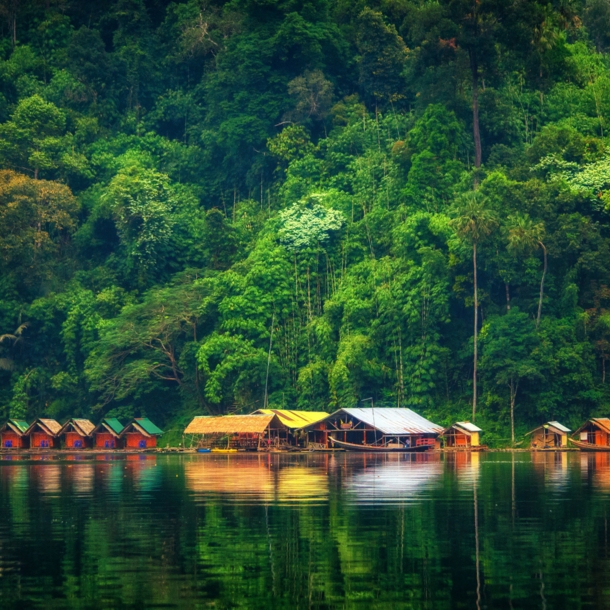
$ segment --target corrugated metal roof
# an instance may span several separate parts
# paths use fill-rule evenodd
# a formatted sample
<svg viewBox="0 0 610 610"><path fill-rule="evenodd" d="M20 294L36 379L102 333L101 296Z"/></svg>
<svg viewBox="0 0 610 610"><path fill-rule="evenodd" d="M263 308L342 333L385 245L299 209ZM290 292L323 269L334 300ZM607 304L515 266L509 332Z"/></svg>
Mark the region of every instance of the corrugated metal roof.
<svg viewBox="0 0 610 610"><path fill-rule="evenodd" d="M547 425L551 426L563 432L567 433L571 432L571 430L560 423L556 421L549 421Z"/></svg>
<svg viewBox="0 0 610 610"><path fill-rule="evenodd" d="M482 429L481 429L475 425L470 422L456 422L455 426L456 425L465 430L469 432L482 432Z"/></svg>
<svg viewBox="0 0 610 610"><path fill-rule="evenodd" d="M69 420L65 423L61 429L60 433L62 434L66 432L71 425L76 432L82 436L90 436L95 428L94 424L88 420L84 419L73 418Z"/></svg>
<svg viewBox="0 0 610 610"><path fill-rule="evenodd" d="M259 409L252 414L276 414L282 423L289 428L295 429L299 429L318 422L326 418L329 414L325 412L316 412L273 409Z"/></svg>
<svg viewBox="0 0 610 610"><path fill-rule="evenodd" d="M344 408L335 413L342 411L356 418L388 435L411 434L439 434L443 431L442 427L428 420L407 408Z"/></svg>
<svg viewBox="0 0 610 610"><path fill-rule="evenodd" d="M105 433L107 432L116 437L119 437L124 428L121 422L116 418L103 418L93 431L93 434L100 433Z"/></svg>
<svg viewBox="0 0 610 610"><path fill-rule="evenodd" d="M134 422L141 426L148 434L153 435L162 435L163 431L153 423L150 419L146 418L135 418Z"/></svg>
<svg viewBox="0 0 610 610"><path fill-rule="evenodd" d="M11 419L6 423L9 425L13 427L17 433L21 433L21 434L25 433L28 429L29 425L26 421L22 420Z"/></svg>
<svg viewBox="0 0 610 610"><path fill-rule="evenodd" d="M273 414L262 414L260 415L239 415L208 417L210 416L203 416L195 417L185 430L185 434L219 434L242 433L256 433L260 434L264 433L273 421L280 423L278 418Z"/></svg>

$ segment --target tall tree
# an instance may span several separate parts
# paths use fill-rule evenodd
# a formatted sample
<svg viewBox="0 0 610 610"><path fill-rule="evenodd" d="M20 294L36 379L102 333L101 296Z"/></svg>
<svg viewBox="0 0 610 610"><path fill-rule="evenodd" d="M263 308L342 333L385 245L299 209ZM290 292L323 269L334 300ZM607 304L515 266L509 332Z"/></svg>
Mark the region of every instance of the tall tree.
<svg viewBox="0 0 610 610"><path fill-rule="evenodd" d="M485 201L478 192L470 192L465 195L461 204L458 208L457 216L454 221L457 233L471 244L473 256L473 278L474 324L473 345L474 349L473 364L473 386L472 415L473 423L476 419L477 399L477 377L478 355L478 310L479 306L478 295L477 248L480 242L487 238L498 224L495 214L485 205Z"/></svg>
<svg viewBox="0 0 610 610"><path fill-rule="evenodd" d="M540 283L540 289L538 306L536 320L536 329L540 323L544 293L544 284L548 266L547 249L543 241L545 234L544 223L534 223L528 215L517 215L509 218L509 233L508 235L509 247L512 251L530 254L538 248L541 248L543 255L543 271Z"/></svg>

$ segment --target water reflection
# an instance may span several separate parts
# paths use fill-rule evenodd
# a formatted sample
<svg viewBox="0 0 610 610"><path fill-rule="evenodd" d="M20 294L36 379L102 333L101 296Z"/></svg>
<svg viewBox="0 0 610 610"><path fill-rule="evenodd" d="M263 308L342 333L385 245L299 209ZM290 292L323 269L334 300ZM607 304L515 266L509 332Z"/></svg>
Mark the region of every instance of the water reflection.
<svg viewBox="0 0 610 610"><path fill-rule="evenodd" d="M81 456L68 460L21 457L0 461L0 608L174 607L259 608L553 608L610 608L610 593L604 585L610 566L609 528L610 454L548 453L535 454L361 455L348 454L211 456Z"/></svg>

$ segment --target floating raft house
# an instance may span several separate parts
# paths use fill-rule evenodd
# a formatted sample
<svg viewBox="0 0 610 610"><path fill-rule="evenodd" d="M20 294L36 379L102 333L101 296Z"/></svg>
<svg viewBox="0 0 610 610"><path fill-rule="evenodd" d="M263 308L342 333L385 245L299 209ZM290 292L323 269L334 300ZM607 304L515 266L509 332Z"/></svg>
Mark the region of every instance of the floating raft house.
<svg viewBox="0 0 610 610"><path fill-rule="evenodd" d="M444 438L446 448L464 449L475 448L480 446L480 434L483 430L470 422L457 422L443 431L442 435Z"/></svg>
<svg viewBox="0 0 610 610"><path fill-rule="evenodd" d="M575 435L579 441L600 447L606 447L610 446L610 418L592 418L575 431Z"/></svg>
<svg viewBox="0 0 610 610"><path fill-rule="evenodd" d="M526 436L530 436L530 447L533 449L568 448L568 436L571 430L560 423L555 421L545 423L526 434Z"/></svg>
<svg viewBox="0 0 610 610"><path fill-rule="evenodd" d="M249 415L203 416L195 417L185 430L185 434L194 435L193 438L198 437L198 446L205 447L219 447L237 449L255 450L265 447L281 445L289 441L289 430L276 414L253 414Z"/></svg>
<svg viewBox="0 0 610 610"><path fill-rule="evenodd" d="M59 435L62 427L55 419L39 418L33 422L25 433L29 438L30 448L59 448Z"/></svg>
<svg viewBox="0 0 610 610"><path fill-rule="evenodd" d="M29 447L29 437L27 436L27 432L29 425L26 421L14 419L9 419L0 429L0 447L7 449L16 449Z"/></svg>
<svg viewBox="0 0 610 610"><path fill-rule="evenodd" d="M348 443L374 445L372 444L390 445L394 443L410 446L434 446L438 437L443 431L443 427L433 423L408 408L342 408L329 415L325 419L312 424L306 428L309 447L322 449L329 447L329 436Z"/></svg>
<svg viewBox="0 0 610 610"><path fill-rule="evenodd" d="M66 448L75 449L81 449L92 446L93 440L92 434L96 426L87 419L72 418L63 425L59 433L60 438L62 439Z"/></svg>
<svg viewBox="0 0 610 610"><path fill-rule="evenodd" d="M118 449L122 444L122 440L120 436L124 428L123 424L116 418L104 418L94 429L92 433L94 445L95 448L110 449Z"/></svg>
<svg viewBox="0 0 610 610"><path fill-rule="evenodd" d="M138 449L155 448L157 445L157 437L162 435L163 431L159 428L148 418L135 418L121 431L120 438L124 440L125 447L131 449L135 448Z"/></svg>

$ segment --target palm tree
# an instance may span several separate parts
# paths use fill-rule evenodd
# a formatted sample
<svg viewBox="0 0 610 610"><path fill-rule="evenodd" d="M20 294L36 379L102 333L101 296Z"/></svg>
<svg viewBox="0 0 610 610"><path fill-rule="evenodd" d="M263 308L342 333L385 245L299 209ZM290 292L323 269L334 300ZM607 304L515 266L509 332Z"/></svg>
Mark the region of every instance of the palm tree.
<svg viewBox="0 0 610 610"><path fill-rule="evenodd" d="M509 229L508 240L509 248L515 252L532 253L539 247L543 250L543 271L540 286L540 290L536 323L536 328L538 328L540 322L544 292L544 283L548 267L547 250L543 241L545 234L545 229L543 223L534 223L528 215L518 215L509 217Z"/></svg>
<svg viewBox="0 0 610 610"><path fill-rule="evenodd" d="M477 266L477 247L479 243L489 236L498 223L494 213L486 207L484 199L478 191L472 191L465 195L458 209L458 216L454 219L454 224L459 235L471 243L473 252L474 298L474 335L473 339L474 347L473 372L473 402L472 419L474 423L476 417L477 397L478 336L478 289Z"/></svg>

